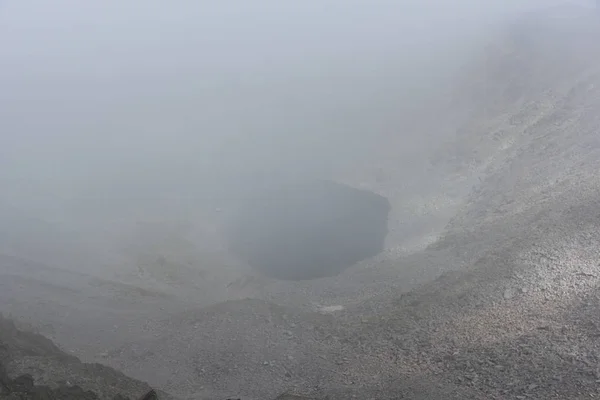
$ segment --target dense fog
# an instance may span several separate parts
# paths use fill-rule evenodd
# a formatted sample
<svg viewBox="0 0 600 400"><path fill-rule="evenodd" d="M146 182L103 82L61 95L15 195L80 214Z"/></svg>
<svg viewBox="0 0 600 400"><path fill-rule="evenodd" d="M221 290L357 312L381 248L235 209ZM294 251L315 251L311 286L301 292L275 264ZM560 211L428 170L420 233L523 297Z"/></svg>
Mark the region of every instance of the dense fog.
<svg viewBox="0 0 600 400"><path fill-rule="evenodd" d="M413 159L423 164L429 148L434 148L440 132L413 129L418 125L442 122L443 116L430 115L422 121L420 111L449 100L455 78L505 22L548 1L445 2L441 1L299 1L207 2L113 1L19 1L2 1L0 12L0 155L2 251L55 263L95 269L122 246L119 227L100 233L100 224L117 215L142 223L149 214L168 213L152 202L161 197L192 200L183 206L175 200L167 208L189 212L204 199L217 209L223 204L211 199L235 198L260 192L274 180L288 182L300 177L330 179L334 172L376 160L386 137L394 136L398 160L406 158L406 177L412 174ZM91 246L97 256L72 256ZM134 212L150 208L142 218ZM424 184L428 177L417 177Z"/></svg>
<svg viewBox="0 0 600 400"><path fill-rule="evenodd" d="M393 1L223 2L95 1L3 1L0 16L2 174L5 196L10 188L12 195L65 197L97 190L128 190L132 182L153 184L159 179L193 185L202 179L219 180L226 174L282 167L305 171L321 171L336 162L347 162L358 156L381 131L392 130L404 135L402 117L455 70L472 44L486 37L504 17L547 2L498 1L492 2Z"/></svg>

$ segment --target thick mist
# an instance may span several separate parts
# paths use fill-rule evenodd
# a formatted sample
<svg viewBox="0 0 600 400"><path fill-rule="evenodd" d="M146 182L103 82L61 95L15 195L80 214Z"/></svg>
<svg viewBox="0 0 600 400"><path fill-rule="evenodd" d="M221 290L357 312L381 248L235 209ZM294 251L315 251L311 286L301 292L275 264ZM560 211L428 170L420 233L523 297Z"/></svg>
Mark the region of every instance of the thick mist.
<svg viewBox="0 0 600 400"><path fill-rule="evenodd" d="M45 1L16 0L1 2L0 15L0 176L3 187L1 201L4 226L20 226L24 238L41 228L23 228L24 222L37 218L54 222L81 217L71 215L80 203L108 202L119 213L128 213L150 197L235 197L260 184L268 175L328 178L332 170L351 166L376 156L379 136L395 135L406 140L397 150L399 159L418 149L434 148L436 136L413 135L414 114L434 101L442 101L460 68L505 20L549 1L496 1L484 3L468 0L450 3L442 1L313 1L291 2L269 1L211 3L190 1L170 3L155 1ZM86 218L95 217L84 207Z"/></svg>
<svg viewBox="0 0 600 400"><path fill-rule="evenodd" d="M271 1L212 4L188 1L167 5L161 2L118 1L82 2L3 1L0 18L0 37L3 174L15 180L26 180L46 193L83 190L87 187L114 185L118 180L177 179L178 174L204 175L209 167L209 178L218 179L221 170L245 171L281 165L306 170L324 166L363 148L381 127L381 120L390 121L386 128L403 133L401 116L421 95L461 63L466 44L493 29L493 22L527 7L523 2L435 2L296 2L292 4Z"/></svg>

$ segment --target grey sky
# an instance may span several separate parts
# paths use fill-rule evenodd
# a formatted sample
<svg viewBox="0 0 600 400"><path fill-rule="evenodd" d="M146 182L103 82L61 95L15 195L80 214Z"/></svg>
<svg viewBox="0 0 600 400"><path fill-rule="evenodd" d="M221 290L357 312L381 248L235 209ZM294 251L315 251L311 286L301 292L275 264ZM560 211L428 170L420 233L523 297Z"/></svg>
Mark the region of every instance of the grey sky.
<svg viewBox="0 0 600 400"><path fill-rule="evenodd" d="M469 40L483 40L501 19L550 2L546 1L422 1L224 1L56 0L5 0L0 9L0 90L1 141L4 175L17 182L24 177L50 185L83 182L87 185L143 172L209 168L214 159L236 160L242 170L258 164L273 165L279 162L310 169L301 162L312 154L314 166L328 157L315 157L332 151L330 144L344 138L348 148L364 146L375 122L388 118L368 109L402 109L416 92L457 64Z"/></svg>

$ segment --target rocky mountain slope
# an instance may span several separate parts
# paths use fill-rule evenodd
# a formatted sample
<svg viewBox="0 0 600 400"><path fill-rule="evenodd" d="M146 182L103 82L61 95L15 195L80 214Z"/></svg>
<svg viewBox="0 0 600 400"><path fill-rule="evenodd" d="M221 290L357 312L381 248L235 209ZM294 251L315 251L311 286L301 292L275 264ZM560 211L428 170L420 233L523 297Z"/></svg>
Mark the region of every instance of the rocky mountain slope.
<svg viewBox="0 0 600 400"><path fill-rule="evenodd" d="M600 355L597 343L598 325L597 317L600 258L597 247L600 188L596 178L600 160L600 121L596 115L600 105L600 55L595 44L600 35L600 21L586 9L557 8L524 17L509 29L500 44L489 48L476 71L480 79L464 90L470 100L480 105L472 108L470 121L459 129L454 142L445 147L439 164L461 175L477 177L478 185L446 228L441 238L424 251L376 266L359 276L402 280L403 272L422 270L452 271L416 290L401 294L401 283L380 284L362 300L323 320L315 313L298 317L293 310L250 301L223 303L217 308L167 319L166 325L182 327L177 336L195 354L218 354L219 368L181 365L202 389L244 387L257 399L268 380L281 387L294 386L320 394L381 398L540 398L588 398L596 396ZM184 358L183 349L159 338L144 345L159 352L149 357L148 366L164 354L176 361ZM225 381L210 382L216 374ZM193 340L199 334L207 341ZM221 321L217 315L230 315Z"/></svg>

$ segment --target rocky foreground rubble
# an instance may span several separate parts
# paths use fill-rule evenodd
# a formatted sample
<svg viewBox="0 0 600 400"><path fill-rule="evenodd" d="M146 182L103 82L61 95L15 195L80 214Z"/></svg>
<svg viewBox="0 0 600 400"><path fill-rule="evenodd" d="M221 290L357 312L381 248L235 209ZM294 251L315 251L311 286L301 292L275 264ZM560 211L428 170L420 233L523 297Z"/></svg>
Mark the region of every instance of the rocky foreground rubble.
<svg viewBox="0 0 600 400"><path fill-rule="evenodd" d="M41 335L18 328L13 321L0 315L0 399L21 400L128 400L132 399L147 400L175 400L174 396L151 389L147 384L128 377L111 368L98 364L86 364L62 351L48 339ZM312 400L305 397L284 392L274 400ZM229 400L243 400L240 398L230 398Z"/></svg>
<svg viewBox="0 0 600 400"><path fill-rule="evenodd" d="M65 400L69 399L100 400L106 399L115 400L137 399L150 400L158 398L158 394L145 383L129 378L113 369L97 364L85 364L75 357L63 352L48 339L40 335L18 328L12 320L0 316L0 398L18 400ZM173 397L161 393L160 399L169 399Z"/></svg>
<svg viewBox="0 0 600 400"><path fill-rule="evenodd" d="M0 366L0 398L16 400L99 400L98 395L89 390L85 390L81 387L77 385L69 385L65 383L59 385L55 388L45 385L35 385L34 378L29 374L23 374L11 380L4 367L1 363ZM156 392L151 390L139 399L141 400L151 400L158 399ZM118 394L113 397L114 400L128 400L128 397Z"/></svg>

